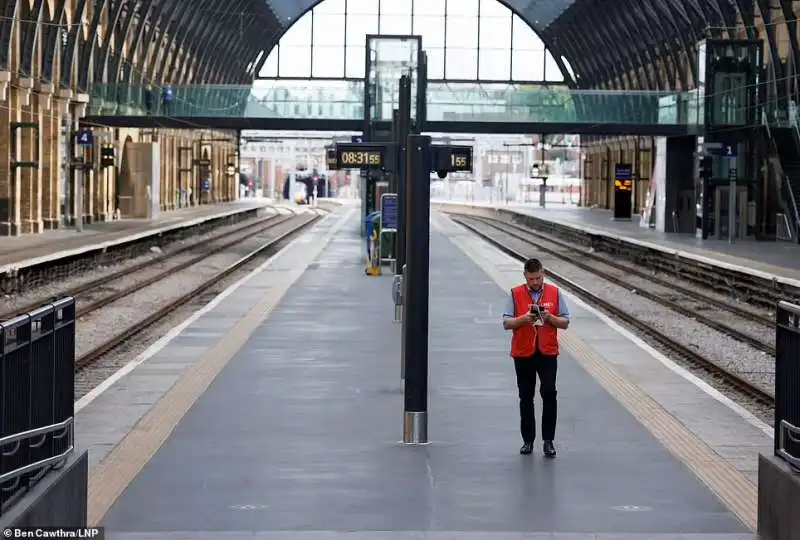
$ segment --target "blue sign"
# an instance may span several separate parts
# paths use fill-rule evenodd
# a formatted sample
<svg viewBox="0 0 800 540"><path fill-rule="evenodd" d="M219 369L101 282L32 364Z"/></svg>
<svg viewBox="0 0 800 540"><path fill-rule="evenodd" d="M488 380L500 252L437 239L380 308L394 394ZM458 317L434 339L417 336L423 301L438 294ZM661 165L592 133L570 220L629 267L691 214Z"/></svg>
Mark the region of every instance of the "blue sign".
<svg viewBox="0 0 800 540"><path fill-rule="evenodd" d="M351 136L351 142L354 143L362 143L367 141L367 137L364 135L353 135L355 136Z"/></svg>
<svg viewBox="0 0 800 540"><path fill-rule="evenodd" d="M614 180L633 180L632 164L615 164L615 173Z"/></svg>
<svg viewBox="0 0 800 540"><path fill-rule="evenodd" d="M93 146L93 132L87 129L83 129L78 131L76 135L76 141L79 146Z"/></svg>
<svg viewBox="0 0 800 540"><path fill-rule="evenodd" d="M381 197L381 229L392 229L396 230L398 225L397 220L398 215L397 200L397 194L383 194Z"/></svg>
<svg viewBox="0 0 800 540"><path fill-rule="evenodd" d="M210 189L210 182L208 179L204 179L201 183L201 189L204 191L209 191Z"/></svg>
<svg viewBox="0 0 800 540"><path fill-rule="evenodd" d="M724 146L724 155L728 157L737 157L738 145L736 144L727 144L725 145Z"/></svg>

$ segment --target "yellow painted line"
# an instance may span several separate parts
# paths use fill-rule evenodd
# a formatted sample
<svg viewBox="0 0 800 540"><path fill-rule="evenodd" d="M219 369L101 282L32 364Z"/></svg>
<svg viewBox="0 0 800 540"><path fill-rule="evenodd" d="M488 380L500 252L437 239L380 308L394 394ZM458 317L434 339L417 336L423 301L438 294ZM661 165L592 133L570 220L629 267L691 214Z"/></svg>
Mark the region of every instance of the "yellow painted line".
<svg viewBox="0 0 800 540"><path fill-rule="evenodd" d="M560 340L563 347L622 405L657 439L675 456L680 460L751 530L755 532L757 525L757 488L732 465L696 436L636 385L632 383L587 343L566 331L561 334Z"/></svg>
<svg viewBox="0 0 800 540"><path fill-rule="evenodd" d="M569 331L560 332L560 343L607 392L611 395L627 410L671 453L688 467L746 527L755 532L757 528L757 512L758 498L757 487L731 464L695 435L646 393L633 383L591 346ZM506 276L478 252L477 248L457 238L451 238L452 242L477 264L496 284L505 289Z"/></svg>
<svg viewBox="0 0 800 540"><path fill-rule="evenodd" d="M182 418L267 316L293 284L305 271L306 267L328 244L336 232L352 216L352 210L335 225L312 250L306 253L308 263L289 271L274 272L274 280L280 280L271 291L267 292L251 310L213 347L204 354L196 364L192 366L135 426L104 460L90 473L88 501L88 526L97 526L114 503L164 443Z"/></svg>

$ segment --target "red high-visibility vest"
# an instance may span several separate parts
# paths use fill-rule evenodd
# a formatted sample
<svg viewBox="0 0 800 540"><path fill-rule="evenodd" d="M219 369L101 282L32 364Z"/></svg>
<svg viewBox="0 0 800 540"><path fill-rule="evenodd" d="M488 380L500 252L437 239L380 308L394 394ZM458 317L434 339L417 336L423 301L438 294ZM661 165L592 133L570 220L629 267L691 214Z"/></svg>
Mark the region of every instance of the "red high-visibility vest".
<svg viewBox="0 0 800 540"><path fill-rule="evenodd" d="M524 358L534 356L536 344L541 354L551 356L559 355L559 348L557 332L557 328L546 322L543 326L536 327L532 325L525 325L513 331L510 355L515 358ZM558 288L549 284L544 284L538 304L541 310L555 316L559 316L558 309ZM529 305L533 303L530 292L525 283L512 289L515 311L514 316L519 317L529 311Z"/></svg>

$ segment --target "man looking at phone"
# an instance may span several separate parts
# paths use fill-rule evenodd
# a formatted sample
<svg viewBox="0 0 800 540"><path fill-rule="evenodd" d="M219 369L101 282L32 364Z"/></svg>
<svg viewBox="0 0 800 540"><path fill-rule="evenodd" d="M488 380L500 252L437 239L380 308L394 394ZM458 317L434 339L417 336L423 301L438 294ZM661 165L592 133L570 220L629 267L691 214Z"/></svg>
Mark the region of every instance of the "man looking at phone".
<svg viewBox="0 0 800 540"><path fill-rule="evenodd" d="M524 263L523 274L526 282L511 290L503 316L503 328L513 331L510 355L514 361L519 396L520 428L523 441L520 453L526 455L532 453L536 432L534 398L537 374L540 382L540 395L543 401L542 424L543 452L548 457L555 457L554 439L557 414L557 400L556 379L559 348L557 332L569 328L569 312L564 298L556 286L544 283L544 271L541 261L532 257Z"/></svg>

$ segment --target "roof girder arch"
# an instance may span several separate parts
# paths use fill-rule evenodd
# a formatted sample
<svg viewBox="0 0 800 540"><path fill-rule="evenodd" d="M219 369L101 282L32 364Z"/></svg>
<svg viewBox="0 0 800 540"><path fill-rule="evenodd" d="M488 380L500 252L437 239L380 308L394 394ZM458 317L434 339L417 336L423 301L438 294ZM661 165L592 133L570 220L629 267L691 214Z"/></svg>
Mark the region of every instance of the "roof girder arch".
<svg viewBox="0 0 800 540"><path fill-rule="evenodd" d="M29 7L27 1L22 2L22 10L23 15L19 18L25 23L21 25L20 65L19 68L20 73L31 76L37 71L34 66L36 47L35 45L43 26L43 18L45 6L45 0L34 0L33 6Z"/></svg>
<svg viewBox="0 0 800 540"><path fill-rule="evenodd" d="M150 14L155 3L155 0L139 0L139 10L131 9L123 24L120 34L120 38L121 44L126 47L127 57L123 59L122 51L118 51L107 70L109 80L113 80L116 84L120 79L122 64L132 64L136 58L134 54L136 46L134 41L129 40L131 30L134 26L133 22L135 17L137 20L134 32L134 37L139 32L140 28L144 26L144 21L150 17ZM138 12L138 17L133 16Z"/></svg>
<svg viewBox="0 0 800 540"><path fill-rule="evenodd" d="M567 53L567 57L575 72L576 78L576 86L579 88L586 88L587 80L591 85L594 72L598 71L601 67L596 63L596 59L592 54L579 55L578 50L590 50L583 41L577 39L574 30L574 24L575 8L574 6L569 9L556 21L552 24L548 30L553 36L553 41L558 40L559 46L563 44L564 49Z"/></svg>
<svg viewBox="0 0 800 540"><path fill-rule="evenodd" d="M168 44L179 16L179 10L182 0L163 0L169 7L162 12L163 20L158 21L157 26L152 27L149 34L153 38L147 41L146 48L147 53L141 71L141 83L146 84L154 81L154 76L158 60L165 48ZM157 38L154 34L158 32Z"/></svg>
<svg viewBox="0 0 800 540"><path fill-rule="evenodd" d="M597 53L601 55L599 63L603 64L605 71L611 75L612 79L619 78L622 84L630 88L635 87L629 73L635 69L630 59L630 50L620 45L625 42L614 23L615 19L608 10L602 9L599 15L601 22L594 27L599 38ZM583 16L579 19L581 25L589 23L588 10L582 8L578 13ZM597 2L592 8L600 8Z"/></svg>
<svg viewBox="0 0 800 540"><path fill-rule="evenodd" d="M133 37L131 41L131 46L129 50L129 61L124 64L120 62L117 67L117 72L115 76L115 80L123 80L123 73L123 69L127 72L128 76L124 79L132 82L134 77L130 77L130 73L134 67L141 73L145 62L146 54L139 60L139 66L134 66L134 59L138 58L143 35L148 22L154 28L161 16L165 3L155 0L147 0L148 4L144 14L144 16L140 16L133 33Z"/></svg>
<svg viewBox="0 0 800 540"><path fill-rule="evenodd" d="M11 53L13 26L15 17L19 8L20 0L11 0L3 3L0 12L0 68L9 69L11 62Z"/></svg>
<svg viewBox="0 0 800 540"><path fill-rule="evenodd" d="M599 85L609 90L616 88L615 79L618 79L623 86L633 86L627 72L628 62L627 56L615 46L608 45L621 43L621 36L614 35L615 27L609 13L604 10L598 24L593 24L589 17L589 9L577 9L575 15L576 27L585 30L581 33L587 38L591 36L595 38L595 43L590 43L586 50L592 50L598 67L593 76L594 81L600 81ZM620 107L623 115L628 116L631 111L631 104L627 99L611 104L600 96L592 97L596 104L597 109L596 114L608 113L611 108ZM598 7L594 4L592 8ZM593 31L589 32L590 27Z"/></svg>
<svg viewBox="0 0 800 540"><path fill-rule="evenodd" d="M681 83L681 87L685 88L688 83L680 54L679 48L674 37L665 26L665 18L650 10L649 15L640 9L640 5L634 0L627 0L630 13L637 27L641 27L650 35L657 34L660 38L653 41L648 40L647 44L654 71L658 73L663 65L666 82L662 88L673 90L678 88L678 79ZM677 31L674 21L670 19L671 26Z"/></svg>
<svg viewBox="0 0 800 540"><path fill-rule="evenodd" d="M198 22L198 29L187 40L184 46L193 52L191 59L195 61L195 73L200 74L199 83L216 83L214 79L207 79L203 74L207 69L207 59L212 56L215 60L224 55L236 58L235 54L240 45L237 40L233 39L235 33L232 28L236 18L236 13L246 5L246 0L236 0L235 6L222 14L209 13L207 17ZM187 81L190 55L184 55L172 76L180 85ZM203 36L207 45L203 46L197 40L196 36ZM225 45L231 43L235 44L231 47Z"/></svg>
<svg viewBox="0 0 800 540"><path fill-rule="evenodd" d="M755 0L761 15L767 39L768 47L772 59L771 63L776 85L785 84L785 78L784 67L781 58L775 34L775 29L772 23L772 15L770 9L769 3L762 0Z"/></svg>
<svg viewBox="0 0 800 540"><path fill-rule="evenodd" d="M87 85L89 76L89 68L94 53L98 38L100 22L103 14L110 4L112 0L98 0L94 7L94 12L88 34L89 38L81 43L80 50L79 60L78 79L77 83L79 88L85 89ZM76 16L76 21L81 21L82 17L82 13ZM104 37L108 40L108 34Z"/></svg>
<svg viewBox="0 0 800 540"><path fill-rule="evenodd" d="M117 43L117 30L122 21L123 8L126 4L126 0L117 0L113 4L110 15L108 19L108 27L106 28L105 45L102 49L99 66L95 62L94 71L94 81L100 83L115 84L119 81L109 81L108 78L110 58L112 49L109 42L113 41L118 50L114 51L116 56L121 58L122 54L122 47L124 43ZM132 6L126 19L132 18L134 10Z"/></svg>
<svg viewBox="0 0 800 540"><path fill-rule="evenodd" d="M663 83L657 69L650 70L647 65L653 65L656 59L651 54L652 34L633 24L629 11L622 6L623 0L608 2L607 8L611 13L613 18L620 21L620 31L623 35L624 41L631 43L640 43L640 47L631 47L634 67L641 89L663 89ZM644 82L639 75L639 69L643 74Z"/></svg>
<svg viewBox="0 0 800 540"><path fill-rule="evenodd" d="M154 74L154 80L161 84L168 82L172 82L170 78L174 76L174 70L177 60L181 53L186 41L187 34L196 31L198 23L202 20L207 8L214 5L214 0L200 0L193 10L184 9L177 24L177 28L168 39L167 49L159 67ZM184 8L186 7L184 0Z"/></svg>
<svg viewBox="0 0 800 540"><path fill-rule="evenodd" d="M235 20L235 13L247 4L246 0L236 0L235 8L228 13L222 16L217 25L211 29L209 36L209 43L219 43L219 46L214 46L204 47L203 52L197 56L197 66L195 72L195 77L198 83L211 82L215 82L207 79L208 75L212 68L212 64L220 60L222 55L228 55L235 51L228 51L223 48L222 44L231 40L226 39L226 34L230 29L230 25L228 24L229 16L231 21Z"/></svg>
<svg viewBox="0 0 800 540"><path fill-rule="evenodd" d="M73 76L75 64L81 65L81 47L79 42L81 26L78 22L82 20L86 8L87 0L78 0L72 18L72 23L68 31L67 43L61 58L60 81L60 85L64 88L71 88L73 85Z"/></svg>
<svg viewBox="0 0 800 540"><path fill-rule="evenodd" d="M60 34L62 25L65 20L67 0L58 0L55 11L52 15L50 23L44 30L42 46L42 69L41 73L42 79L49 82L53 82L54 78L54 69L58 48L61 44Z"/></svg>
<svg viewBox="0 0 800 540"><path fill-rule="evenodd" d="M789 45L792 52L794 66L800 66L800 43L797 35L798 31L797 20L797 16L794 11L792 0L780 0L781 9L783 14L785 23L787 27L789 38ZM796 85L796 76L793 81Z"/></svg>
<svg viewBox="0 0 800 540"><path fill-rule="evenodd" d="M681 54L690 55L694 44L681 26L677 17L677 11L668 7L665 3L658 2L655 6L649 3L641 5L646 11L640 11L643 19L650 21L649 27L657 27L661 31L664 43L668 44L665 49L661 51L661 55L671 54L673 67L677 74L683 89L688 89L689 83L688 76L691 72L692 80L696 80L696 68L694 62L689 62L690 73L687 73ZM677 88L677 80L671 80L673 89ZM664 0L669 3L674 4L671 0ZM670 31L665 24L669 25Z"/></svg>

